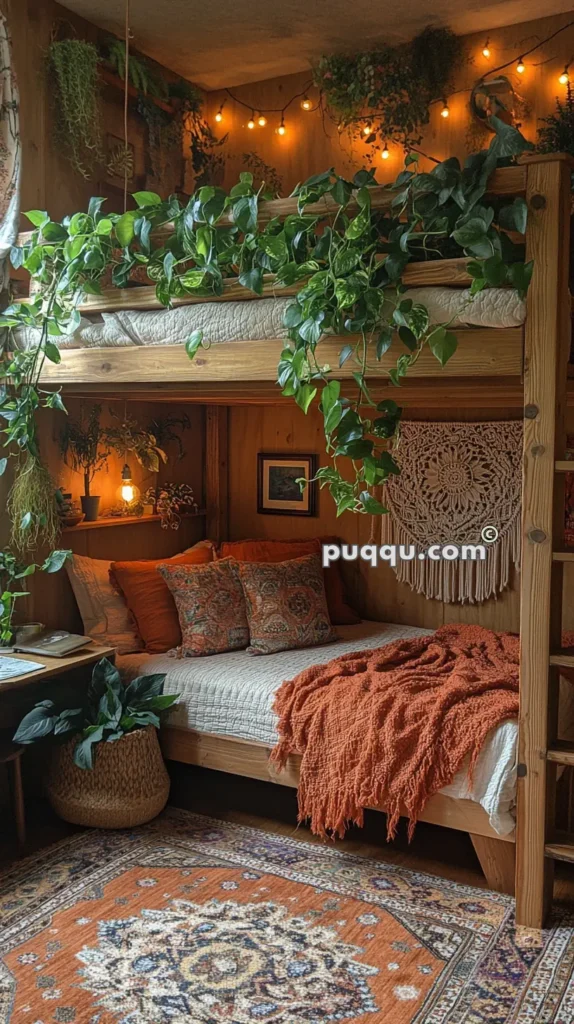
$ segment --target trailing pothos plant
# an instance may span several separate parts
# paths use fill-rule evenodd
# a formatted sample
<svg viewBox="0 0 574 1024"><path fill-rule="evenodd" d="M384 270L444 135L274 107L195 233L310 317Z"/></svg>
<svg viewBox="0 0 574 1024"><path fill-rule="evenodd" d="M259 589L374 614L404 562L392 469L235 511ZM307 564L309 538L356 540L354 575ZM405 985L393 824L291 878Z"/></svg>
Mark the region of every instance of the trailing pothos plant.
<svg viewBox="0 0 574 1024"><path fill-rule="evenodd" d="M533 266L524 263L524 246L515 242L516 233L525 230L527 211L525 200L488 197L486 184L492 171L531 147L518 130L492 116L493 138L489 149L469 157L462 169L455 157L436 164L430 172L420 172L414 153L393 185L390 206L382 212L371 207L371 189L376 183L373 171L360 171L351 182L328 169L296 187L298 212L258 224L259 201L268 196L264 182L255 190L251 173L244 173L229 193L213 185L200 188L184 206L175 195L163 200L153 192L134 193L137 209L120 215L102 212L103 199L91 199L88 211L56 223L40 210L27 214L35 228L29 241L12 253L13 263L24 266L40 284L41 293L32 300L6 309L0 327L35 329L33 348L5 357L3 375L14 383L0 403L0 414L7 415L9 440L35 439L34 414L39 403L62 409L61 395L41 391L39 377L44 359L60 361L57 338L74 332L80 322L78 306L83 294L100 292L100 279L111 266L113 285L126 287L133 270L144 265L160 302L168 307L175 297L221 295L226 280L235 279L248 290L261 296L265 280L299 289L284 318L289 338L279 361L278 382L284 395L293 397L305 413L316 402L323 415L327 449L333 463L317 471L321 486L328 486L339 511L384 513L374 489L399 470L391 453L402 411L395 401L374 402L367 384L397 332L403 349L389 375L397 386L427 346L442 366L458 347L452 325L482 288L511 284L524 296ZM445 323L432 323L426 306L409 298L400 278L408 262L466 255L473 285L455 315ZM328 334L341 338L338 368L321 362L321 340ZM350 360L354 365L355 396L343 397L337 371ZM336 202L336 214L317 213L308 207L327 195ZM190 358L210 340L195 330L185 345ZM352 217L348 203L355 198Z"/></svg>

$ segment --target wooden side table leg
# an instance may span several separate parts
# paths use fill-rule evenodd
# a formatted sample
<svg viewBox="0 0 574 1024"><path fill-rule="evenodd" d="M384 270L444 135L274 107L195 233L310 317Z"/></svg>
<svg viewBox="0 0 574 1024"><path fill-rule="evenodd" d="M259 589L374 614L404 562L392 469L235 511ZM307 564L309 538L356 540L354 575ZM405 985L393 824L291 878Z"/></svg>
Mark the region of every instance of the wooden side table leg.
<svg viewBox="0 0 574 1024"><path fill-rule="evenodd" d="M12 796L14 812L18 842L21 848L25 846L26 840L25 810L21 766L21 757L17 756L11 763L12 773Z"/></svg>

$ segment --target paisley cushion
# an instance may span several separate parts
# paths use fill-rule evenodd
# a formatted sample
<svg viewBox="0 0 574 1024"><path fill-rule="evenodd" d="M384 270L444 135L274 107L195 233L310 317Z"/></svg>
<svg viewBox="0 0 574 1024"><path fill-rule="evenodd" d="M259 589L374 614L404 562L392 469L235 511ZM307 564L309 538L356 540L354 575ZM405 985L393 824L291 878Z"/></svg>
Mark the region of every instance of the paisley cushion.
<svg viewBox="0 0 574 1024"><path fill-rule="evenodd" d="M157 567L172 593L177 608L182 636L181 654L185 657L215 654L245 648L250 640L242 588L237 575L232 569L233 560L229 559L200 565L164 563Z"/></svg>
<svg viewBox="0 0 574 1024"><path fill-rule="evenodd" d="M307 647L328 643L338 639L338 635L331 625L327 606L323 573L320 554L313 554L277 563L241 562L234 563L245 597L251 645L246 649L251 654L270 654L285 650Z"/></svg>

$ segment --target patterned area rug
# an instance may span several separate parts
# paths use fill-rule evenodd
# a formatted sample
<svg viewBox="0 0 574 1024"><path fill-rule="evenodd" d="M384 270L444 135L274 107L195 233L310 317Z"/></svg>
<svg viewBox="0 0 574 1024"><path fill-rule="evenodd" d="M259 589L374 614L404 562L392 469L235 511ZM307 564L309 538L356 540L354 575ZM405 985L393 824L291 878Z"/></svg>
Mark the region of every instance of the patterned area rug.
<svg viewBox="0 0 574 1024"><path fill-rule="evenodd" d="M0 883L0 1022L40 1024L322 1024L333 1021L366 1024L570 1024L574 1021L573 920L565 914L543 935L516 937L511 899L319 846L172 810L149 826L126 832L88 831L47 850L3 877Z"/></svg>

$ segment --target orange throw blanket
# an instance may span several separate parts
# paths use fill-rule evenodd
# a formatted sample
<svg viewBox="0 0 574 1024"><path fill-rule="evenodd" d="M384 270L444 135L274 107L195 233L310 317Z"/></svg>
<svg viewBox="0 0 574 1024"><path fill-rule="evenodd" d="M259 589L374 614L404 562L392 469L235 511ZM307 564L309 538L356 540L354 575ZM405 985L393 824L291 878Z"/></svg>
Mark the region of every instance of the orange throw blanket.
<svg viewBox="0 0 574 1024"><path fill-rule="evenodd" d="M409 816L409 838L413 834L416 821L430 797L452 781L468 756L470 777L488 732L505 720L518 715L519 663L519 636L506 633L495 633L478 626L445 626L432 635L396 641L376 649L345 654L325 664L313 666L279 688L274 706L279 718L279 740L270 757L281 768L291 753L302 754L298 795L300 821L310 818L313 833L343 837L348 823L363 824L363 808L381 806L387 810L387 839L394 839L400 815Z"/></svg>

